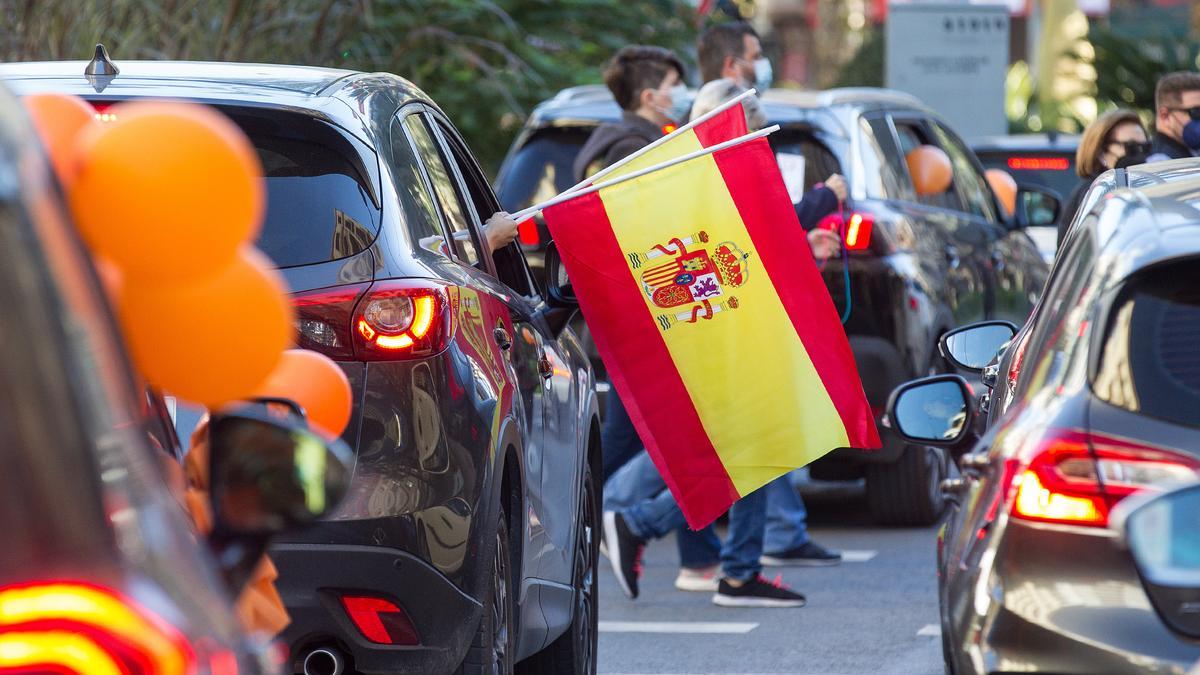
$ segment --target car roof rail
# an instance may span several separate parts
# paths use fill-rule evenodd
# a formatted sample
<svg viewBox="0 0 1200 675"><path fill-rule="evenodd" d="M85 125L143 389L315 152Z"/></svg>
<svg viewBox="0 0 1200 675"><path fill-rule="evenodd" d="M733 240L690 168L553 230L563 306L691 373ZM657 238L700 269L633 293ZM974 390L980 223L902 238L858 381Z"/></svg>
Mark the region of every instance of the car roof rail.
<svg viewBox="0 0 1200 675"><path fill-rule="evenodd" d="M826 107L835 105L877 103L882 103L924 109L928 108L919 98L907 93L891 89L871 87L848 87L822 90L772 89L763 96L764 100L806 107Z"/></svg>
<svg viewBox="0 0 1200 675"><path fill-rule="evenodd" d="M580 102L585 101L612 100L612 95L607 86L600 84L589 84L576 86L565 89L556 94L551 101L559 104Z"/></svg>

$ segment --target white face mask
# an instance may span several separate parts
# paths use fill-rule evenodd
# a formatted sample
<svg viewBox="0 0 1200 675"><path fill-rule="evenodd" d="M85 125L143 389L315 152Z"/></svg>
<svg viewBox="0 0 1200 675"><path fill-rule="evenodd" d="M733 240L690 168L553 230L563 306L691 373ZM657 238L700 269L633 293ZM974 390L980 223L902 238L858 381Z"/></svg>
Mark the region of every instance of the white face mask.
<svg viewBox="0 0 1200 675"><path fill-rule="evenodd" d="M687 97L687 86L681 82L672 87L669 91L671 102L669 108L665 108L658 106L653 106L660 114L672 121L677 122L681 122L685 120L690 108L690 102Z"/></svg>
<svg viewBox="0 0 1200 675"><path fill-rule="evenodd" d="M755 74L755 81L754 85L758 92L762 93L769 89L772 83L773 75L772 67L770 62L767 58L763 57L755 60L753 63Z"/></svg>

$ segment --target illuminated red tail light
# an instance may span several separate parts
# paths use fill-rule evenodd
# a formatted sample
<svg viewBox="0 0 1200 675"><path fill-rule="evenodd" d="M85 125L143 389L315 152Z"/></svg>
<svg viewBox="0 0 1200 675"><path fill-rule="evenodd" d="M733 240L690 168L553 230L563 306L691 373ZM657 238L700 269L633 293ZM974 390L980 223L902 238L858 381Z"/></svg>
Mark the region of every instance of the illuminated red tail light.
<svg viewBox="0 0 1200 675"><path fill-rule="evenodd" d="M397 604L381 598L369 596L347 596L340 597L341 605L356 628L366 639L378 644L397 645L418 645L420 641L414 626L404 610Z"/></svg>
<svg viewBox="0 0 1200 675"><path fill-rule="evenodd" d="M823 219L817 227L840 233L847 251L865 251L870 250L871 242L875 221L873 216L867 213L859 212L854 212L847 215L835 213Z"/></svg>
<svg viewBox="0 0 1200 675"><path fill-rule="evenodd" d="M1070 160L1062 157L1010 157L1007 161L1008 167L1013 170L1033 170L1056 171L1064 171L1070 169Z"/></svg>
<svg viewBox="0 0 1200 675"><path fill-rule="evenodd" d="M447 347L452 332L450 288L438 282L418 280L394 280L320 290L300 294L293 297L298 317L299 346L321 352L333 358L374 361L424 357L438 353Z"/></svg>
<svg viewBox="0 0 1200 675"><path fill-rule="evenodd" d="M1107 526L1111 509L1123 498L1140 491L1162 489L1171 485L1196 479L1200 472L1200 463L1193 457L1121 439L1078 431L1054 431L1044 436L1029 464L1005 473L1010 480L1011 508L1014 517L1034 521L1101 527Z"/></svg>
<svg viewBox="0 0 1200 675"><path fill-rule="evenodd" d="M191 675L196 672L196 658L193 649L181 633L154 614L111 590L79 582L46 582L0 588L0 674L46 672L88 675Z"/></svg>

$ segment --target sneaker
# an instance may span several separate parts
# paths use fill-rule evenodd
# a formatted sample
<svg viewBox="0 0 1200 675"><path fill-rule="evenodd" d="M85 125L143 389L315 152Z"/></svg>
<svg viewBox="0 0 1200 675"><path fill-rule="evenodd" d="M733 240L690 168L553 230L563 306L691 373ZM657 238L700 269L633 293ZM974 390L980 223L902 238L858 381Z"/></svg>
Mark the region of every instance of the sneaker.
<svg viewBox="0 0 1200 675"><path fill-rule="evenodd" d="M642 558L646 542L635 535L629 528L623 516L615 510L603 513L604 537L614 573L625 595L631 599L638 598L638 581L642 573Z"/></svg>
<svg viewBox="0 0 1200 675"><path fill-rule="evenodd" d="M765 566L834 566L842 563L842 556L840 552L827 549L811 540L800 546L783 552L771 554L763 554L760 559L761 564Z"/></svg>
<svg viewBox="0 0 1200 675"><path fill-rule="evenodd" d="M721 579L717 593L713 596L713 603L720 606L729 607L803 607L806 603L806 597L792 590L782 582L781 576L770 582L761 574L739 586L735 586L725 579Z"/></svg>
<svg viewBox="0 0 1200 675"><path fill-rule="evenodd" d="M720 564L704 568L681 568L674 584L677 590L690 592L716 592L719 587L719 578Z"/></svg>

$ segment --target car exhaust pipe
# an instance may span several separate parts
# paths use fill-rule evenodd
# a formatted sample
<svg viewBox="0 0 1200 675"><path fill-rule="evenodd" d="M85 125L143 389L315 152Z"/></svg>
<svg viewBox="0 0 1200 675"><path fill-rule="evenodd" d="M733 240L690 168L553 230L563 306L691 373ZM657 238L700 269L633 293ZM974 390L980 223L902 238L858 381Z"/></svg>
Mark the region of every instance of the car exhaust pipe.
<svg viewBox="0 0 1200 675"><path fill-rule="evenodd" d="M344 660L339 651L333 648L323 648L315 649L308 653L303 662L303 675L342 675L344 668Z"/></svg>

